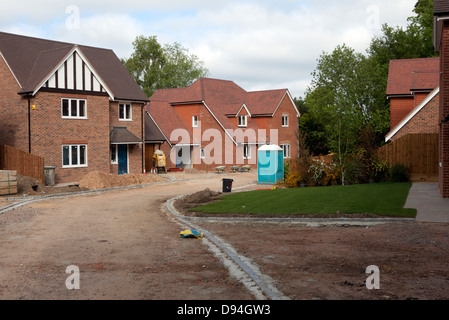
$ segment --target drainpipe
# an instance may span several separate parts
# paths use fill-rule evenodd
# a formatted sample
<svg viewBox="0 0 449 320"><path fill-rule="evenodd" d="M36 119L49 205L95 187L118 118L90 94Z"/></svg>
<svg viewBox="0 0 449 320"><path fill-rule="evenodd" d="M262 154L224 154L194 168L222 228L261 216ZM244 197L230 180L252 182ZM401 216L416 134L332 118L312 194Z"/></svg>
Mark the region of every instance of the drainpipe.
<svg viewBox="0 0 449 320"><path fill-rule="evenodd" d="M143 173L145 169L145 155L144 151L145 145L144 128L144 108L145 104L143 104L141 108L141 135L143 144L142 145L142 151L141 149L142 155L141 159L142 163L142 168L141 172Z"/></svg>
<svg viewBox="0 0 449 320"><path fill-rule="evenodd" d="M31 153L31 103L29 95L27 98L28 100L28 136L29 148L29 153Z"/></svg>

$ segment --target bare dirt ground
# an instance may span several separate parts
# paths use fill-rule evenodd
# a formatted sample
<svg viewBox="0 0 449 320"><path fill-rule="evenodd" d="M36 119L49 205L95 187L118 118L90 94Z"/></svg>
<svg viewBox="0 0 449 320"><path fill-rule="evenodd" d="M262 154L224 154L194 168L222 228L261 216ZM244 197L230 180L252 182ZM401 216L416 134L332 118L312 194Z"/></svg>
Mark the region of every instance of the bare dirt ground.
<svg viewBox="0 0 449 320"><path fill-rule="evenodd" d="M76 299L247 300L255 298L223 265L200 239L181 239L178 233L184 229L163 207L164 201L175 196L209 189L213 191L221 190L221 179L227 177L234 179L233 189L256 182L255 173L226 175L208 174L181 174L173 175L180 181L151 186L140 189L112 191L94 195L75 196L35 202L23 207L0 214L0 299ZM271 277L280 291L291 299L383 300L424 299L449 299L449 225L436 223L394 222L365 226L324 226L314 227L293 223L235 222L205 222L194 223L222 238L259 267L262 273ZM366 289L365 282L368 276L365 272L368 265L377 265L380 271L380 289ZM65 271L71 264L80 268L80 290L69 290L64 283L69 275ZM216 195L212 191L203 199L196 198L193 202L207 202ZM187 208L185 200L179 207Z"/></svg>
<svg viewBox="0 0 449 320"><path fill-rule="evenodd" d="M205 185L218 191L221 187L221 180L225 175L207 174L200 175L177 174L176 178L182 181L138 189L111 191L99 194L67 197L37 202L0 214L0 299L202 299L252 299L252 295L237 280L230 276L227 270L199 239L180 239L179 232L185 229L160 209L165 200L180 194L201 190ZM65 273L67 266L76 265L80 271L80 290L67 290L65 283L70 274ZM241 185L254 182L254 176L243 174L238 177Z"/></svg>

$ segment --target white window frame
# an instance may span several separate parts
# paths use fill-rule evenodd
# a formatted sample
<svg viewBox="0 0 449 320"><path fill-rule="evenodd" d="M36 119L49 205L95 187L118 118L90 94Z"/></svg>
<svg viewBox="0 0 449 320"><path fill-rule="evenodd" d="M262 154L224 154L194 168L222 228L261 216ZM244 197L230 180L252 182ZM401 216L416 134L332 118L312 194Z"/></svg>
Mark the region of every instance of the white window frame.
<svg viewBox="0 0 449 320"><path fill-rule="evenodd" d="M87 144L63 144L62 147L62 167L65 168L71 168L88 167L88 157ZM77 164L72 164L72 153L73 147L77 147L78 152L77 157ZM68 155L69 164L68 165L64 164L64 147L68 147L69 154ZM85 147L85 155L84 153L85 162L84 164L80 164L81 156L81 152L80 154L81 147Z"/></svg>
<svg viewBox="0 0 449 320"><path fill-rule="evenodd" d="M251 159L251 146L252 145L244 143L246 144L243 144L243 159ZM247 150L245 153L245 149Z"/></svg>
<svg viewBox="0 0 449 320"><path fill-rule="evenodd" d="M247 127L247 115L239 115L238 118L238 127Z"/></svg>
<svg viewBox="0 0 449 320"><path fill-rule="evenodd" d="M119 121L132 121L132 104L128 103L119 103L118 106L118 111ZM122 105L124 109L123 115L124 113L124 115L123 119L120 114L120 111ZM129 110L127 110L127 106L129 106Z"/></svg>
<svg viewBox="0 0 449 320"><path fill-rule="evenodd" d="M193 128L197 128L198 126L198 117L197 115L193 115L192 118L192 126Z"/></svg>
<svg viewBox="0 0 449 320"><path fill-rule="evenodd" d="M64 119L87 119L87 101L88 100L84 99L83 99L61 98L61 117ZM80 110L80 102L83 101L84 103L84 116L79 116ZM67 100L68 106L68 115L64 115L64 100ZM76 115L72 115L72 101L76 102Z"/></svg>
<svg viewBox="0 0 449 320"><path fill-rule="evenodd" d="M284 151L283 158L286 159L290 158L291 156L291 151L290 144L281 144L280 146L283 150Z"/></svg>
<svg viewBox="0 0 449 320"><path fill-rule="evenodd" d="M110 151L110 160L111 164L118 164L118 149L117 144L111 144ZM112 157L113 153L115 155L115 159L114 161Z"/></svg>
<svg viewBox="0 0 449 320"><path fill-rule="evenodd" d="M202 148L200 150L200 157L201 159L205 159L205 150L206 149Z"/></svg>
<svg viewBox="0 0 449 320"><path fill-rule="evenodd" d="M289 127L289 116L287 115L282 115L282 127Z"/></svg>

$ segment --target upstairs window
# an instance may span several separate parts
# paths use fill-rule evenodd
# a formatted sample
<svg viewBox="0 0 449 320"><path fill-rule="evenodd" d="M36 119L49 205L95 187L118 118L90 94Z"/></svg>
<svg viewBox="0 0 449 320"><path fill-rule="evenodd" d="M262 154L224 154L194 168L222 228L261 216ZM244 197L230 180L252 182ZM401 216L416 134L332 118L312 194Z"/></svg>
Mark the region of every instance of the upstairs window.
<svg viewBox="0 0 449 320"><path fill-rule="evenodd" d="M73 99L63 98L62 101L62 118L82 119L86 119L87 118L86 113L86 100L82 99Z"/></svg>
<svg viewBox="0 0 449 320"><path fill-rule="evenodd" d="M198 117L197 115L193 115L192 118L192 127L196 128L197 126L198 128Z"/></svg>
<svg viewBox="0 0 449 320"><path fill-rule="evenodd" d="M125 104L121 103L120 105L119 103L119 120L124 121L131 121L132 119L132 111L131 104Z"/></svg>
<svg viewBox="0 0 449 320"><path fill-rule="evenodd" d="M238 126L241 127L247 127L247 116L245 115L239 115L238 118Z"/></svg>
<svg viewBox="0 0 449 320"><path fill-rule="evenodd" d="M283 115L282 118L282 127L288 127L288 115Z"/></svg>

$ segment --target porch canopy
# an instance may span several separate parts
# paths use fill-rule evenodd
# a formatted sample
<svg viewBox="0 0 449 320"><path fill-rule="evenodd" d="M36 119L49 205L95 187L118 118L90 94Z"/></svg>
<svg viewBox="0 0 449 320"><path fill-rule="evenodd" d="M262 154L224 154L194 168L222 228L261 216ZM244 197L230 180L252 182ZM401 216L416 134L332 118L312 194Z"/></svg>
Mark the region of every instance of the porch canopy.
<svg viewBox="0 0 449 320"><path fill-rule="evenodd" d="M110 143L113 144L143 144L143 141L133 134L125 127L113 127L113 128L110 134Z"/></svg>

